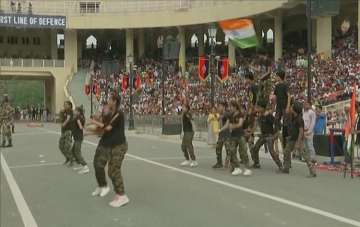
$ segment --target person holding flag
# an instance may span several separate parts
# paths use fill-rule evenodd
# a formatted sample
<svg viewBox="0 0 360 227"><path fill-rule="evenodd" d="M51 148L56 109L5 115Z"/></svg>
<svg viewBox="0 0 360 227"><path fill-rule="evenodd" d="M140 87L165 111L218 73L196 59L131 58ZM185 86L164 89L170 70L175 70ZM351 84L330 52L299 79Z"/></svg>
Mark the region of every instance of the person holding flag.
<svg viewBox="0 0 360 227"><path fill-rule="evenodd" d="M350 103L349 116L344 126L344 132L346 144L345 160L344 177L346 176L347 164L350 163L351 169L351 177L353 177L353 172L354 174L353 167L354 154L355 142L355 134L358 132L355 130L356 122L356 97L357 91L356 86L354 86Z"/></svg>

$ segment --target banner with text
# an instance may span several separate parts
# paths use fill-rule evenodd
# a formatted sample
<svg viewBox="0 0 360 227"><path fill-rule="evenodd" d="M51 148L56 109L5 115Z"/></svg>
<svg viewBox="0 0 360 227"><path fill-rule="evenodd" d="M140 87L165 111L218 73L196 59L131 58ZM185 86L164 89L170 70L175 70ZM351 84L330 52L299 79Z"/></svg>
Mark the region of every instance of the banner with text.
<svg viewBox="0 0 360 227"><path fill-rule="evenodd" d="M33 28L65 28L66 26L66 17L64 16L59 16L37 15L32 15L10 14L0 14L0 27L12 27Z"/></svg>

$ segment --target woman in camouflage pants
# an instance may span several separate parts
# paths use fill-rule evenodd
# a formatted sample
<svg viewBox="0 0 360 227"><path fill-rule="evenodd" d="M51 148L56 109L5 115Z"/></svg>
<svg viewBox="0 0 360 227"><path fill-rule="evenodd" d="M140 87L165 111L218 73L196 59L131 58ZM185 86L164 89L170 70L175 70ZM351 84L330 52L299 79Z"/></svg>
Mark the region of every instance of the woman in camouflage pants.
<svg viewBox="0 0 360 227"><path fill-rule="evenodd" d="M74 158L73 157L71 149L72 147L72 123L73 117L72 104L69 100L64 103L64 110L60 112L61 128L61 135L59 141L59 148L62 153L66 159L64 163L66 165L70 165L71 167Z"/></svg>
<svg viewBox="0 0 360 227"><path fill-rule="evenodd" d="M112 182L114 190L116 194L114 200L108 204L113 207L121 207L129 202L129 198L126 196L124 186L121 170L123 160L128 149L128 147L125 135L125 118L123 112L119 110L120 101L120 97L113 93L108 102L108 106L111 114L111 122L101 122L91 119L92 123L103 129L104 132L99 142L95 155L93 165L94 163L95 174L98 186L92 194L94 196L99 196L104 197L109 193L110 189L107 185L105 171L106 164L108 164L108 175Z"/></svg>

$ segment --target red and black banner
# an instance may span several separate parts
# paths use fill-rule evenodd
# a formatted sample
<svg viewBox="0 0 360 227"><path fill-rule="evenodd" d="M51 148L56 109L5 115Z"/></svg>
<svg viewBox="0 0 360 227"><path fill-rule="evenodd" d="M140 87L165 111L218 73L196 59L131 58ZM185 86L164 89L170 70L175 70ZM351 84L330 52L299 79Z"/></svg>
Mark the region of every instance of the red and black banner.
<svg viewBox="0 0 360 227"><path fill-rule="evenodd" d="M88 96L90 94L91 90L91 89L90 85L85 85L84 90L85 95Z"/></svg>
<svg viewBox="0 0 360 227"><path fill-rule="evenodd" d="M229 62L228 58L223 58L218 61L217 69L217 73L220 80L223 81L227 80L229 76Z"/></svg>
<svg viewBox="0 0 360 227"><path fill-rule="evenodd" d="M209 60L202 56L203 57L199 57L198 69L198 73L200 80L205 80L209 73Z"/></svg>
<svg viewBox="0 0 360 227"><path fill-rule="evenodd" d="M125 94L126 89L129 87L129 76L127 75L123 75L122 82L122 90Z"/></svg>
<svg viewBox="0 0 360 227"><path fill-rule="evenodd" d="M137 74L134 79L133 84L133 88L136 90L140 89L142 84L141 78L140 74Z"/></svg>

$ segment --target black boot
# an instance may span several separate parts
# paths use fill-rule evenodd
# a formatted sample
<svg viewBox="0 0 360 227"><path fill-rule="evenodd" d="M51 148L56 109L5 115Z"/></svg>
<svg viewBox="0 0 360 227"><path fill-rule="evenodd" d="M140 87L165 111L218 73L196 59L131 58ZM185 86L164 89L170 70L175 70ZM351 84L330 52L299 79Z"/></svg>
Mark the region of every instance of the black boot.
<svg viewBox="0 0 360 227"><path fill-rule="evenodd" d="M7 147L12 147L13 146L12 141L13 140L9 140L8 143Z"/></svg>
<svg viewBox="0 0 360 227"><path fill-rule="evenodd" d="M212 168L216 169L219 168L223 168L223 164L221 156L217 155L217 162Z"/></svg>

